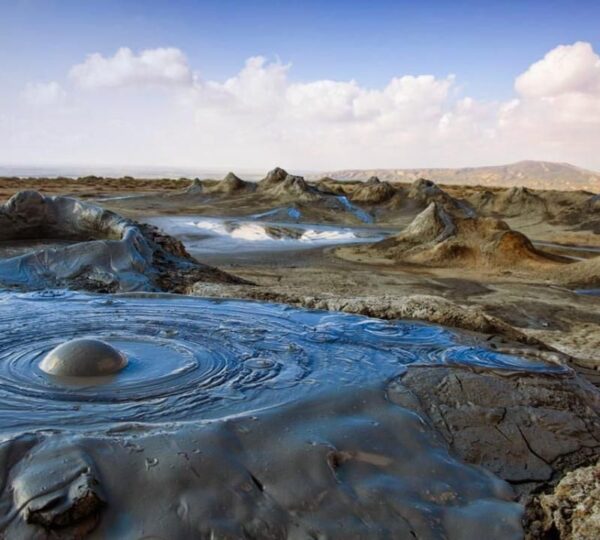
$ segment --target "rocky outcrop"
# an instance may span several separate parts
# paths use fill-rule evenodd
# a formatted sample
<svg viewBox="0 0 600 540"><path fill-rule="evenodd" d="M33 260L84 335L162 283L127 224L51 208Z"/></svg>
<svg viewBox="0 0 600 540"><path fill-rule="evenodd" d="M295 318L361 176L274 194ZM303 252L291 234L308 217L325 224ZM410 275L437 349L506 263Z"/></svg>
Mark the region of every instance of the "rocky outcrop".
<svg viewBox="0 0 600 540"><path fill-rule="evenodd" d="M427 416L455 453L469 463L480 465L507 481L524 497L532 490L562 476L565 471L597 459L600 454L600 395L595 387L576 376L553 376L531 373L523 377L514 377L463 369L447 368L411 367L398 385L391 385L388 393L393 402L412 408Z"/></svg>
<svg viewBox="0 0 600 540"><path fill-rule="evenodd" d="M268 173L266 177L258 183L257 191L261 194L275 199L286 200L294 200L308 201L320 199L320 195L317 189L311 186L300 176L291 175L281 168L277 167Z"/></svg>
<svg viewBox="0 0 600 540"><path fill-rule="evenodd" d="M368 181L361 185L352 192L351 199L353 202L365 204L380 204L389 200L395 195L396 190L389 182L381 182L377 177L373 176Z"/></svg>
<svg viewBox="0 0 600 540"><path fill-rule="evenodd" d="M451 212L442 203L432 202L425 210L415 217L413 221L400 233L373 245L368 250L377 255L388 259L435 266L462 265L466 263L500 268L538 264L552 264L558 262L559 258L547 255L535 249L526 236L512 229L504 222L493 218L465 217Z"/></svg>
<svg viewBox="0 0 600 540"><path fill-rule="evenodd" d="M226 196L232 196L239 193L252 192L256 189L256 183L247 182L241 179L232 172L229 172L222 180L210 186L205 187L204 192L210 194L220 194Z"/></svg>
<svg viewBox="0 0 600 540"><path fill-rule="evenodd" d="M548 204L541 195L532 190L525 187L513 187L509 189L496 192L486 191L482 193L477 193L472 201L478 212L485 215L507 218L516 217L536 218L543 219L549 216Z"/></svg>
<svg viewBox="0 0 600 540"><path fill-rule="evenodd" d="M62 287L110 292L139 290L183 292L194 282L203 280L228 283L240 283L239 279L212 267L199 263L188 254L181 242L151 226L140 224L99 207L67 197L47 197L36 192L17 192L0 210L0 241L22 241L42 239L61 240L60 247L44 249L0 261L0 282L3 286L36 289Z"/></svg>
<svg viewBox="0 0 600 540"><path fill-rule="evenodd" d="M529 522L530 538L559 538L563 540L591 540L600 538L600 461L594 465L579 468L566 474L552 491L533 498L530 508L536 511L535 519Z"/></svg>

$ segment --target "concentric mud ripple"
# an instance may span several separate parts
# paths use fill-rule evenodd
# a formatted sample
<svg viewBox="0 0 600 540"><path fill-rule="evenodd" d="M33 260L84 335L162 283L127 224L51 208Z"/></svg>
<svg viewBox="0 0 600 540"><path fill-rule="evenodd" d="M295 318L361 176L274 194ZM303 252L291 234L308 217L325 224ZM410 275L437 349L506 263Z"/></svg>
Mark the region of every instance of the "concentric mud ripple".
<svg viewBox="0 0 600 540"><path fill-rule="evenodd" d="M379 384L401 372L407 364L464 364L497 369L562 371L560 367L537 360L499 354L468 342L465 338L441 327L411 322L388 322L347 314L310 311L269 304L238 301L219 301L171 296L94 296L62 291L24 294L4 293L0 296L0 420L5 430L66 426L85 429L120 422L196 421L255 411L298 400L326 389ZM85 337L100 338L126 354L129 364L113 378L70 380L53 378L40 369L39 363L50 350L67 340Z"/></svg>

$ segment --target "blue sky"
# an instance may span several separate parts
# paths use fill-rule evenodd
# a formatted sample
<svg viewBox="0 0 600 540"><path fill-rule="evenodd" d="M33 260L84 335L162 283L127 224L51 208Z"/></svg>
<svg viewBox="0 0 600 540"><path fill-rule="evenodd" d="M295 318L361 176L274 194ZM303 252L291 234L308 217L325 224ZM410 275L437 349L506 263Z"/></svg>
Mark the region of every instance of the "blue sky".
<svg viewBox="0 0 600 540"><path fill-rule="evenodd" d="M600 1L514 1L492 2L456 0L452 2L354 1L223 1L3 0L0 4L0 80L4 88L0 96L6 103L14 100L25 85L38 81L56 81L63 86L69 70L94 52L109 58L122 46L136 52L170 46L183 52L192 71L203 80L223 81L236 75L249 57L260 55L272 62L291 63L287 76L289 83L325 80L356 81L363 89L381 89L393 78L408 75L433 75L437 80L455 74L451 93L483 102L507 102L515 97L515 79L557 46L586 42L596 51L600 50ZM378 157L378 163L392 161Z"/></svg>
<svg viewBox="0 0 600 540"><path fill-rule="evenodd" d="M51 78L57 70L65 71L89 52L113 53L117 46L126 45L134 49L175 46L185 51L191 64L200 66L203 76L219 79L231 75L248 56L278 57L294 65L293 77L300 80L330 78L342 80L355 79L365 86L380 86L399 73L445 75L454 72L475 98L503 99L512 94L512 79L556 44L588 40L597 50L600 44L600 2L596 1L432 1L278 1L35 0L3 1L0 6L2 64L14 76L24 80L32 77Z"/></svg>

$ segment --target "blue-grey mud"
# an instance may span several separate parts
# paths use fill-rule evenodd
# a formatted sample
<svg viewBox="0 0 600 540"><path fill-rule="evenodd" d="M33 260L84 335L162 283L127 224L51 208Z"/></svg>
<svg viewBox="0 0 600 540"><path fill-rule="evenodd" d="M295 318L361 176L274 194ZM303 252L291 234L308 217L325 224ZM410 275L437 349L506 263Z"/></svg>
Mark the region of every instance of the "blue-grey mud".
<svg viewBox="0 0 600 540"><path fill-rule="evenodd" d="M333 389L350 392L363 386L383 387L386 381L402 374L408 365L446 366L528 373L568 374L570 369L533 358L499 353L464 335L438 326L406 321L391 322L348 314L297 309L281 305L243 301L217 301L171 295L97 296L65 291L47 291L40 293L4 293L0 295L0 331L4 337L0 359L0 416L4 431L67 426L76 429L99 427L116 422L163 422L217 419L298 402ZM70 380L48 375L39 366L47 354L59 344L79 338L99 338L127 356L127 366L111 378Z"/></svg>
<svg viewBox="0 0 600 540"><path fill-rule="evenodd" d="M426 179L405 187L377 181L348 185L330 180L312 184L276 168L258 186L229 175L221 182L195 181L164 193L118 193L104 203L120 213L67 197L48 197L32 191L14 196L0 211L6 258L0 264L0 444L3 486L0 497L0 538L255 539L523 538L524 532L554 530L553 515L529 513L528 497L554 484L567 470L594 463L600 453L599 393L569 356L542 341L574 324L593 329L597 297L574 294L573 288L597 287L595 260L574 263L561 255L541 255L524 235L499 222L496 216L520 208L520 216L543 220L538 198L525 190L455 197ZM99 376L88 356L76 378L48 368L43 361L56 346L77 343L78 338L105 343L114 362L109 376ZM151 216L193 216L188 231L173 231L180 239L143 223ZM214 223L204 217L225 215L224 227L203 253L202 239L185 236L192 229L201 232ZM244 248L264 239L268 254L255 252L252 257L233 259ZM389 227L393 234L370 248L360 245L376 238ZM163 291L222 297L213 300L161 293ZM198 239L198 261L188 252ZM592 349L593 335L577 351ZM298 250L303 241L320 249ZM274 250L268 246L290 245L294 249ZM575 280L561 273L579 271ZM572 316L576 304L581 319Z"/></svg>
<svg viewBox="0 0 600 540"><path fill-rule="evenodd" d="M198 257L220 255L227 255L232 262L240 254L244 255L260 252L268 252L299 251L314 248L349 244L377 242L385 238L390 232L386 229L355 226L341 226L304 223L290 223L278 221L242 218L222 218L189 216L152 217L145 221L182 241L191 254Z"/></svg>
<svg viewBox="0 0 600 540"><path fill-rule="evenodd" d="M571 377L571 369L532 358L502 354L485 347L478 338L432 325L405 321L388 322L354 315L297 309L281 305L239 301L218 301L159 294L99 295L50 290L39 293L4 292L0 297L0 328L2 332L0 411L3 438L2 455L11 468L7 481L12 488L3 492L3 526L8 538L34 538L35 524L66 534L86 532L89 538L191 538L405 538L472 538L485 534L489 538L521 538L521 510L509 485L481 468L468 465L453 456L446 443L421 413L403 405L402 377L408 368L446 368L523 377L543 375L558 379ZM127 366L111 377L75 379L51 376L39 369L43 357L61 342L84 337L104 340L127 357Z"/></svg>

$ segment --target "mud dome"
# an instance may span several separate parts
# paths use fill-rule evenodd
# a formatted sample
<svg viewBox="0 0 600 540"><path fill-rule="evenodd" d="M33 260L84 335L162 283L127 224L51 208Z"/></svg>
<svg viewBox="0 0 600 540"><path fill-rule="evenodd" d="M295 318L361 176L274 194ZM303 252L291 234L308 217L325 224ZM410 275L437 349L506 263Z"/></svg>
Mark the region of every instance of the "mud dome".
<svg viewBox="0 0 600 540"><path fill-rule="evenodd" d="M470 337L427 324L382 321L348 314L301 310L278 305L236 301L213 301L169 295L132 295L100 296L57 291L42 293L1 293L0 298L0 330L5 338L0 356L0 420L4 442L0 454L6 471L0 507L0 525L8 538L35 538L44 529L59 538L212 538L298 539L324 537L335 539L440 538L521 538L521 506L514 503L512 488L483 469L464 464L450 455L446 441L419 415L386 397L386 386L409 366L451 366L509 374L533 372L559 378L570 374L568 368L489 350ZM127 355L129 364L102 385L67 384L41 371L39 362L60 342L84 337L102 340Z"/></svg>
<svg viewBox="0 0 600 540"><path fill-rule="evenodd" d="M60 377L95 377L111 375L119 372L127 365L127 358L115 348L100 340L92 339L78 338L59 345L48 353L41 362L40 368L46 373Z"/></svg>
<svg viewBox="0 0 600 540"><path fill-rule="evenodd" d="M186 286L196 281L237 282L236 278L214 268L198 263L185 250L182 244L151 227L141 225L102 208L67 197L46 197L34 191L17 192L0 210L0 244L10 242L14 249L14 242L47 239L56 240L60 247L41 249L16 257L0 260L0 284L6 287L21 287L29 289L42 289L50 287L66 287L109 292L138 290L183 292Z"/></svg>

